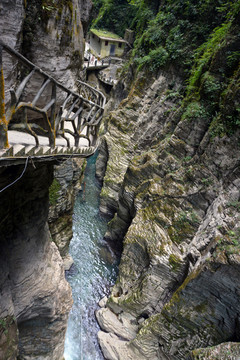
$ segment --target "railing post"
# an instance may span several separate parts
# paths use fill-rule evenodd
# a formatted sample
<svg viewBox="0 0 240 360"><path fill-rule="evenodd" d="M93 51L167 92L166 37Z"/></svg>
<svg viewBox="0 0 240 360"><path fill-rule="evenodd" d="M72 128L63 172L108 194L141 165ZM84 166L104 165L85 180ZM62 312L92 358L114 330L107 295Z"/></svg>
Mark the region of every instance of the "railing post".
<svg viewBox="0 0 240 360"><path fill-rule="evenodd" d="M8 129L5 111L5 97L4 80L3 69L2 52L3 48L1 44L0 45L0 148L5 148L9 147L8 140L7 129Z"/></svg>
<svg viewBox="0 0 240 360"><path fill-rule="evenodd" d="M56 111L56 84L54 83L52 83L52 93L51 98L55 100L55 101L51 108L50 121L51 127L53 134L50 135L50 143L52 147L55 147L56 133L55 121Z"/></svg>

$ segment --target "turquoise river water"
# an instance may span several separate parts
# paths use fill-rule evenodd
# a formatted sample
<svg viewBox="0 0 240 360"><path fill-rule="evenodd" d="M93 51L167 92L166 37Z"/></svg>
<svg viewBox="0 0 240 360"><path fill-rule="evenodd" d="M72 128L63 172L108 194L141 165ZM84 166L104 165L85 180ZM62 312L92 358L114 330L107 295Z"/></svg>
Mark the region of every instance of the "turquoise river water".
<svg viewBox="0 0 240 360"><path fill-rule="evenodd" d="M107 225L106 219L100 217L99 212L99 197L100 189L95 179L95 156L89 158L85 173L83 189L79 194L75 202L73 221L73 238L70 245L70 253L74 260L74 265L67 274L67 278L72 288L74 304L70 313L66 337L64 354L65 360L99 360L104 359L101 353L97 340L97 334L99 328L95 318L95 311L98 307L97 303L103 296L109 293L109 288L115 282L117 269L116 261L107 246L103 238Z"/></svg>

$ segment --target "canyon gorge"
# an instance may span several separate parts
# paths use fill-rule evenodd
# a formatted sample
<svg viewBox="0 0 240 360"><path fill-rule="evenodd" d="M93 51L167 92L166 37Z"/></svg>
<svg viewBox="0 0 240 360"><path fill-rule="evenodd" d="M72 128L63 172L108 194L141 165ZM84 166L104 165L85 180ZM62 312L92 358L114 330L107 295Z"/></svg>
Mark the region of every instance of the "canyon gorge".
<svg viewBox="0 0 240 360"><path fill-rule="evenodd" d="M115 26L115 31L131 25L135 33L135 42L132 49L125 54L123 68L117 71L118 81L111 91L99 132L101 142L96 165L96 177L102 185L99 212L110 219L104 239L120 258L118 276L109 296L102 301L96 315L100 328L98 339L105 359L112 360L184 360L211 359L236 360L240 358L240 139L240 88L239 84L240 2L171 0L167 1L101 1L98 9L96 1L84 0L59 1L49 0L3 0L0 6L0 22L1 39L67 86L76 91L84 60L84 45L93 5L100 11L96 16L95 25ZM72 217L74 200L79 189L86 164L84 159L70 159L63 162L32 162L0 167L0 199L0 243L0 360L62 360L68 315L72 305L71 290L63 272L73 264L68 252L72 234ZM20 76L18 65L7 56L4 60L6 85L14 86ZM22 174L24 166L28 165L23 177L9 188L5 188ZM125 19L120 18L121 6L130 11ZM114 12L119 7L118 15Z"/></svg>
<svg viewBox="0 0 240 360"><path fill-rule="evenodd" d="M1 192L1 253L0 332L0 359L29 359L56 360L63 359L64 345L68 316L72 303L71 288L65 278L64 270L70 267L72 262L68 254L68 248L72 233L72 215L75 196L79 188L85 165L85 160L70 159L64 162L58 161L37 163L27 158L22 164L1 167ZM84 30L92 6L91 2L80 1L60 2L57 7L40 1L3 1L0 6L1 30L1 41L19 51L38 66L73 90L77 89L76 81L83 61L84 41ZM13 86L18 82L22 70L14 59L4 53L4 78L6 87ZM8 188L23 172L24 166L26 170L21 179Z"/></svg>

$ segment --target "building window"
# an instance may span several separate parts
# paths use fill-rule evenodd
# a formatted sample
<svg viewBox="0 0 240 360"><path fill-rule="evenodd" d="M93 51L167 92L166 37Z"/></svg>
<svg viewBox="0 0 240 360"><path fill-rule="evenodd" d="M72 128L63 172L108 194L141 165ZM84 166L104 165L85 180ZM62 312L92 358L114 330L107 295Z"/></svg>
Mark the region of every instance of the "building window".
<svg viewBox="0 0 240 360"><path fill-rule="evenodd" d="M119 43L118 46L120 49L122 47L122 43Z"/></svg>
<svg viewBox="0 0 240 360"><path fill-rule="evenodd" d="M105 46L108 46L108 41L105 41Z"/></svg>

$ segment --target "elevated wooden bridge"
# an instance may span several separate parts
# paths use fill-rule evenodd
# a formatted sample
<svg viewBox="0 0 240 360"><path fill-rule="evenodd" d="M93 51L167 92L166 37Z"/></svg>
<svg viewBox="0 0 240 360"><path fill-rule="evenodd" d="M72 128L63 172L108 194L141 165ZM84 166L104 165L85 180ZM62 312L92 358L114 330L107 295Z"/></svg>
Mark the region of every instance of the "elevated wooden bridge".
<svg viewBox="0 0 240 360"><path fill-rule="evenodd" d="M53 160L57 158L80 157L87 157L93 154L97 148L98 132L102 117L106 100L102 93L82 81L78 81L79 93L70 90L20 54L0 40L0 159L0 165L7 163L20 163L29 157L33 158L38 161ZM10 57L15 61L18 69L17 84L7 90L4 85L5 59Z"/></svg>

